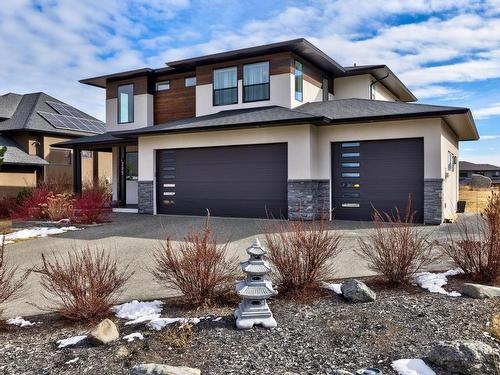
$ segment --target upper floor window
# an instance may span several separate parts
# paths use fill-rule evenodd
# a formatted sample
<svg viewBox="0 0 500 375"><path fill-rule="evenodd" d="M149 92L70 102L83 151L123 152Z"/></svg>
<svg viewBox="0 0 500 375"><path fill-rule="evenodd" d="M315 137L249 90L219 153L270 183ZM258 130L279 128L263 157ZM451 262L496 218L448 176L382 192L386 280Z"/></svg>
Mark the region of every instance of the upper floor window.
<svg viewBox="0 0 500 375"><path fill-rule="evenodd" d="M134 84L127 84L125 85L118 86L118 123L129 123L134 121Z"/></svg>
<svg viewBox="0 0 500 375"><path fill-rule="evenodd" d="M223 105L234 104L238 103L238 90L237 67L233 65L233 67L222 68L213 70L213 106Z"/></svg>
<svg viewBox="0 0 500 375"><path fill-rule="evenodd" d="M322 100L324 101L328 101L329 99L329 82L327 78L323 78L322 87Z"/></svg>
<svg viewBox="0 0 500 375"><path fill-rule="evenodd" d="M243 65L243 102L249 102L265 100L270 100L270 94L269 61Z"/></svg>
<svg viewBox="0 0 500 375"><path fill-rule="evenodd" d="M170 82L171 81L168 80L164 81L156 82L156 91L162 91L169 90L170 88Z"/></svg>
<svg viewBox="0 0 500 375"><path fill-rule="evenodd" d="M295 61L295 67L294 71L295 79L295 99L298 101L303 101L303 65L299 61Z"/></svg>
<svg viewBox="0 0 500 375"><path fill-rule="evenodd" d="M186 77L185 80L185 87L189 87L196 86L196 77L194 76L192 77Z"/></svg>

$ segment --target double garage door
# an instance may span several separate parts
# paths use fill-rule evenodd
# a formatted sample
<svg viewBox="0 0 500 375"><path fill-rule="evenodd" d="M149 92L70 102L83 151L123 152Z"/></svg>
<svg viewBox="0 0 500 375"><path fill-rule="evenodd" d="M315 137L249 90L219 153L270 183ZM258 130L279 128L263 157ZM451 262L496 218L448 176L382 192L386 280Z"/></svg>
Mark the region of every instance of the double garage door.
<svg viewBox="0 0 500 375"><path fill-rule="evenodd" d="M157 209L160 214L194 215L205 215L207 208L213 216L260 218L272 217L287 218L287 144L277 144L249 145L238 146L157 150Z"/></svg>
<svg viewBox="0 0 500 375"><path fill-rule="evenodd" d="M416 211L415 222L423 222L424 147L422 138L408 139L333 143L332 148L332 206L335 219L352 220L371 220L372 213L374 208L381 212L395 213L395 206L404 215L409 195L412 200L412 210Z"/></svg>

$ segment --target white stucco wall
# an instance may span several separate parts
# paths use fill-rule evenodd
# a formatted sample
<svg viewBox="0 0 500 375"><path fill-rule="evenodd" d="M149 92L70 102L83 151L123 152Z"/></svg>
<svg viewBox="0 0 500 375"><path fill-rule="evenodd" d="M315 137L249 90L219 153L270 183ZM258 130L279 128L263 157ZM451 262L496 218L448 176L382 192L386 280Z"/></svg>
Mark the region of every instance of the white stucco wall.
<svg viewBox="0 0 500 375"><path fill-rule="evenodd" d="M134 122L122 124L118 124L117 119L117 106L118 100L115 98L106 100L106 127L107 131L129 130L153 125L153 95L149 94L142 94L138 95L134 95Z"/></svg>
<svg viewBox="0 0 500 375"><path fill-rule="evenodd" d="M335 99L346 99L353 98L370 99L369 87L371 82L371 75L366 74L356 76L335 78L334 83L334 95Z"/></svg>
<svg viewBox="0 0 500 375"><path fill-rule="evenodd" d="M441 137L441 176L443 179L443 213L445 219L454 219L456 212L456 207L459 195L458 188L459 190L459 172L458 168L459 150L459 145L458 138L454 132L448 126L445 121L441 121L441 130L442 128ZM457 157L457 163L454 167L454 171L448 171L447 167L448 161L448 151Z"/></svg>
<svg viewBox="0 0 500 375"><path fill-rule="evenodd" d="M379 82L374 84L373 89L374 100L391 101L396 101L396 97L381 83L383 82Z"/></svg>

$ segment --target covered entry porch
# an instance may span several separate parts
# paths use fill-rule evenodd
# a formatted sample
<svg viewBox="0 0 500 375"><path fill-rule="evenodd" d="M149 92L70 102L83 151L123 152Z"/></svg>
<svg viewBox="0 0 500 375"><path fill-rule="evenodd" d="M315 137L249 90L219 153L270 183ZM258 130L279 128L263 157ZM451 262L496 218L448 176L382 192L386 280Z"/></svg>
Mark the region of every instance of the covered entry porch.
<svg viewBox="0 0 500 375"><path fill-rule="evenodd" d="M102 153L108 153L112 154L112 177L110 182L112 190L112 197L113 207L118 207L117 211L132 212L137 212L138 198L138 152L137 141L133 139L125 139L116 137L109 133L93 136L75 139L68 141L59 143L53 147L68 148L73 149L73 189L75 194L81 193L83 188L82 164L82 160L85 153L90 152L94 153L93 163L94 162L93 171L99 171L99 157L96 156ZM99 179L98 174L94 172L93 181L98 183Z"/></svg>

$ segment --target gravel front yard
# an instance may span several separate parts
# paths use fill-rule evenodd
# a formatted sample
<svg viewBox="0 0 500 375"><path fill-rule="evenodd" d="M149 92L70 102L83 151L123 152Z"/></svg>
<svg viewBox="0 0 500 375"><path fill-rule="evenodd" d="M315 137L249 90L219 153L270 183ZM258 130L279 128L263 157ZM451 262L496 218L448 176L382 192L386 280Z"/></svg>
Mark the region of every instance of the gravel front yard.
<svg viewBox="0 0 500 375"><path fill-rule="evenodd" d="M91 326L71 325L48 316L40 317L41 324L31 328L3 327L0 333L0 373L8 374L127 374L132 365L152 362L201 368L203 374L283 374L287 371L303 374L330 374L335 369L355 370L369 366L381 368L385 374L395 374L390 365L392 361L403 358L425 358L433 343L440 340L469 339L480 340L496 348L500 345L484 335L486 324L494 309L493 300L478 300L433 294L416 287L389 291L368 279L367 284L377 292L377 302L364 304L352 304L333 294L307 305L274 299L270 303L279 327L271 331L259 328L248 331L236 331L231 308L184 311L166 302L162 316L222 316L222 320L207 319L194 326L193 342L183 349L170 348L161 337L162 331L149 331L143 326L124 326L124 321L113 317L120 327L120 337L135 332L143 332L145 339L128 343L124 340L100 347L93 347L84 341L78 347L58 349L55 341L85 333ZM460 280L452 279L445 289L454 291L460 287ZM433 367L437 374L452 375L440 369Z"/></svg>

